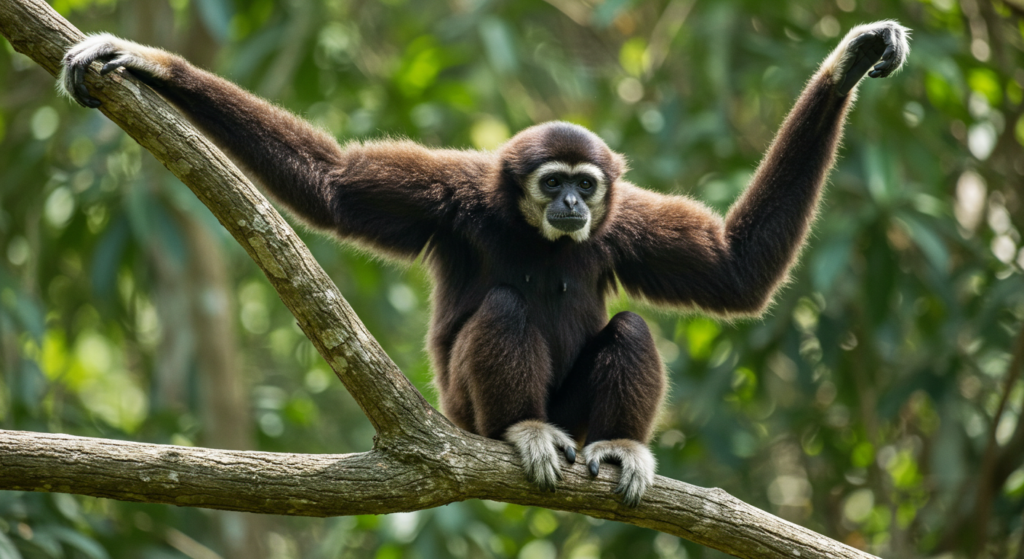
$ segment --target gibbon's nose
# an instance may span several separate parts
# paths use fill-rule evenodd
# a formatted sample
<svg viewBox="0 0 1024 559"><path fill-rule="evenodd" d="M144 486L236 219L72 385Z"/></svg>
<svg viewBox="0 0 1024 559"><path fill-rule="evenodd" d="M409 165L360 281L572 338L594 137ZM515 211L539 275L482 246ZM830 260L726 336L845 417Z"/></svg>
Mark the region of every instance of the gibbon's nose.
<svg viewBox="0 0 1024 559"><path fill-rule="evenodd" d="M575 208L579 201L575 194L569 193L565 198L565 202L567 206L571 209L575 209Z"/></svg>

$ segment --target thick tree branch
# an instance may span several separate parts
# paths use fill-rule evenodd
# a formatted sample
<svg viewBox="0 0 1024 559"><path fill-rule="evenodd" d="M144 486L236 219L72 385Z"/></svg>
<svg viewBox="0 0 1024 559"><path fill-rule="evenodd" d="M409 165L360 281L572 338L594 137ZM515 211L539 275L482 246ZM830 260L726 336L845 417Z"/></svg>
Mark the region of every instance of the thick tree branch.
<svg viewBox="0 0 1024 559"><path fill-rule="evenodd" d="M527 482L509 445L464 433L432 409L376 343L300 240L267 201L227 159L160 97L125 74L115 73L100 79L95 64L87 79L92 94L103 102L102 110L184 182L204 202L259 265L303 329L377 428L378 439L373 452L347 455L300 455L203 449L0 430L0 489L73 493L124 500L286 515L327 516L418 510L472 498L486 499L570 511L661 530L743 558L865 558L869 555L772 516L717 489L706 489L659 477L638 508L624 507L611 493L618 474L608 467L597 480L591 479L582 464L565 469L565 478L556 493L543 493ZM83 36L41 0L0 0L0 31L14 46L56 76L65 49Z"/></svg>
<svg viewBox="0 0 1024 559"><path fill-rule="evenodd" d="M738 500L719 489L707 489L660 477L637 508L626 507L611 495L617 473L607 471L595 482L581 465L568 469L556 493L540 492L526 480L510 445L464 433L440 433L432 445L411 445L399 452L387 448L349 455L307 455L217 450L0 430L0 489L63 492L132 501L287 515L324 516L385 513L426 509L472 497L570 511L655 529L712 547L742 558L865 558L869 555L775 517Z"/></svg>

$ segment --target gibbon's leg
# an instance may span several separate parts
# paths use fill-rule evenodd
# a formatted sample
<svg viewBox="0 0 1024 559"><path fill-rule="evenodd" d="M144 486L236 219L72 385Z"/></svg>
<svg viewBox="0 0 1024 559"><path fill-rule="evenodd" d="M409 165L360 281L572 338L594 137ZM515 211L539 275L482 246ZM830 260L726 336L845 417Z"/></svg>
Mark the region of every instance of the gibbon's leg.
<svg viewBox="0 0 1024 559"><path fill-rule="evenodd" d="M605 328L588 343L569 376L549 405L552 422L580 435L586 430L586 445L581 452L591 474L596 476L603 461L620 463L622 474L615 492L622 494L625 505L636 506L654 478L655 459L645 444L651 435L665 391L665 381L662 363L647 325L641 317L631 312L623 312L614 316Z"/></svg>
<svg viewBox="0 0 1024 559"><path fill-rule="evenodd" d="M443 414L457 426L471 432L475 432L475 412L470 398L469 387L465 375L450 375L443 384L439 378L434 378L440 395L440 404Z"/></svg>
<svg viewBox="0 0 1024 559"><path fill-rule="evenodd" d="M551 370L549 351L539 332L528 321L526 301L519 291L512 287L500 286L490 291L479 308L458 334L450 360L448 388L458 390L464 386L465 395L444 396L445 401L457 404L460 397L467 395L472 408L474 432L492 438L503 438L514 445L522 461L527 477L544 489L553 490L560 477L558 451L562 451L571 464L575 459L575 442L567 434L546 422L545 406ZM465 410L453 410L455 416L465 415Z"/></svg>

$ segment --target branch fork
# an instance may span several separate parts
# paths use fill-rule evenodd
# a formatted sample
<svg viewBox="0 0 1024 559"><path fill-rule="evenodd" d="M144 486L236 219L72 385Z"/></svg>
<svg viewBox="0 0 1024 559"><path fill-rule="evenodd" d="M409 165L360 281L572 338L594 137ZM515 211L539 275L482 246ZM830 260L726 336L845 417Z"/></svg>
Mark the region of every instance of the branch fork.
<svg viewBox="0 0 1024 559"><path fill-rule="evenodd" d="M86 76L92 94L102 101L101 111L147 149L199 197L260 267L304 331L367 415L377 432L373 451L342 455L307 455L193 448L51 434L0 430L0 489L68 493L131 501L284 515L331 516L420 510L473 498L570 511L655 529L744 558L866 558L870 555L773 516L717 489L705 489L659 476L637 508L626 507L612 494L619 472L609 467L592 479L583 464L563 468L564 479L555 492L542 492L527 481L510 445L463 432L432 408L386 355L299 238L266 199L227 158L160 97L128 75L117 71L101 78L95 63ZM56 77L65 51L85 36L41 0L0 0L0 34Z"/></svg>

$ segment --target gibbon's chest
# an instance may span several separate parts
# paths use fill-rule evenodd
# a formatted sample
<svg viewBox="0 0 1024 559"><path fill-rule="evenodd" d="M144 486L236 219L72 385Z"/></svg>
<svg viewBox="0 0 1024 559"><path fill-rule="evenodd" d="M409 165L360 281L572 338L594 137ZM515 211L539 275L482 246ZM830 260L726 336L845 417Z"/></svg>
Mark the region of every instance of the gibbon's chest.
<svg viewBox="0 0 1024 559"><path fill-rule="evenodd" d="M607 321L605 298L615 284L610 260L600 246L577 244L568 238L552 243L541 238L533 239L521 232L510 231L496 232L486 238L468 239L451 236L435 236L427 259L431 266L435 282L435 305L441 316L450 317L454 326L477 310L490 289L502 285L514 287L524 296L530 308L530 321L551 337L566 336L565 328L569 325L589 335L595 334Z"/></svg>
<svg viewBox="0 0 1024 559"><path fill-rule="evenodd" d="M531 321L543 330L553 333L564 328L567 323L578 323L586 329L603 326L602 320L605 316L605 298L610 268L595 247L578 244L566 237L555 242L510 242L494 249L482 259L479 271L481 282L489 288L499 285L509 285L519 290L530 305Z"/></svg>
<svg viewBox="0 0 1024 559"><path fill-rule="evenodd" d="M492 286L505 284L517 288L532 305L537 305L551 310L599 304L603 299L598 285L599 267L584 260L570 257L530 258L523 254L495 260L481 271L486 283Z"/></svg>
<svg viewBox="0 0 1024 559"><path fill-rule="evenodd" d="M567 238L554 242L511 244L492 253L480 270L482 283L492 288L498 285L507 285L517 288L523 295L529 307L528 322L539 331L546 343L551 358L553 386L558 386L569 372L586 342L608 323L605 301L611 269L593 246L579 245Z"/></svg>
<svg viewBox="0 0 1024 559"><path fill-rule="evenodd" d="M477 310L490 290L501 285L515 287L524 297L528 306L528 321L542 336L550 353L555 387L559 384L571 368L586 342L608 323L605 299L615 283L610 260L599 245L573 245L570 239L553 243L540 239L536 241L513 234L494 234L491 238L470 240L456 237L436 236L428 258L435 279L433 337L442 352L449 351L461 327Z"/></svg>

